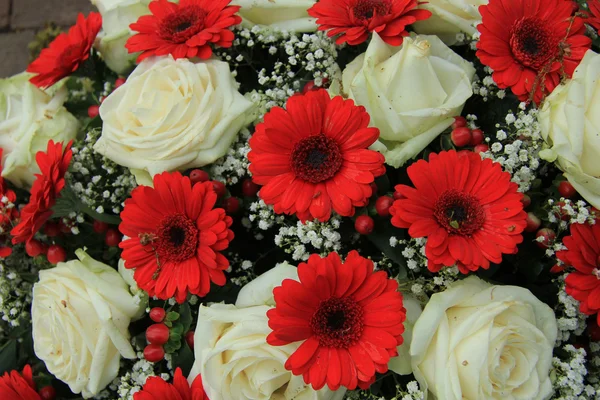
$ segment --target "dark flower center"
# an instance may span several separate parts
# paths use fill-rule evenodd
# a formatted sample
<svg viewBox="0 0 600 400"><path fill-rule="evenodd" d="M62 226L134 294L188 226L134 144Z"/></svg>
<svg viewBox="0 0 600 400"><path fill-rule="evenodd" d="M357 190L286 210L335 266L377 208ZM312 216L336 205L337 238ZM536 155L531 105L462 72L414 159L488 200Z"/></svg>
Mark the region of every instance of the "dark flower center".
<svg viewBox="0 0 600 400"><path fill-rule="evenodd" d="M534 17L520 19L511 29L510 42L510 46L513 54L518 61L522 64L535 70L540 70L555 60L559 50L559 40L552 32L551 27L547 27L544 22Z"/></svg>
<svg viewBox="0 0 600 400"><path fill-rule="evenodd" d="M372 18L376 15L381 16L388 14L390 10L392 5L389 0L358 0L352 9L353 14L357 19L362 20L368 20Z"/></svg>
<svg viewBox="0 0 600 400"><path fill-rule="evenodd" d="M156 249L160 262L171 261L183 261L195 256L197 250L199 238L199 231L193 221L183 214L174 214L166 217L162 220L157 231Z"/></svg>
<svg viewBox="0 0 600 400"><path fill-rule="evenodd" d="M450 233L465 236L470 236L480 229L483 225L485 221L485 212L477 198L471 195L452 189L444 192L438 199L434 208L434 215L438 223L446 229Z"/></svg>
<svg viewBox="0 0 600 400"><path fill-rule="evenodd" d="M337 298L333 297L321 302L311 319L310 325L315 335L318 336L321 346L340 348L348 348L357 343L361 336L363 331L363 311L361 306L350 297L342 298Z"/></svg>
<svg viewBox="0 0 600 400"><path fill-rule="evenodd" d="M329 179L334 176L341 167L343 161L341 151L336 141L322 134L307 137L299 141L295 146L291 155L291 168L297 178L313 183L318 183Z"/></svg>
<svg viewBox="0 0 600 400"><path fill-rule="evenodd" d="M162 19L159 26L159 36L165 40L174 43L184 43L203 29L206 15L206 12L201 8L194 5L184 7L180 7L177 12L173 12Z"/></svg>

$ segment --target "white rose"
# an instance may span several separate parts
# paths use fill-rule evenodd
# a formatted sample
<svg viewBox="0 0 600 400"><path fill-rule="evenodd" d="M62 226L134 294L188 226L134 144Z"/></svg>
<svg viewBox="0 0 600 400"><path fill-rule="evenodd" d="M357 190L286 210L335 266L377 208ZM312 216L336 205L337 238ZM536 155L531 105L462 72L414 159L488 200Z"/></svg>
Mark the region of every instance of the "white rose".
<svg viewBox="0 0 600 400"><path fill-rule="evenodd" d="M550 161L556 161L558 167L563 170L565 176L583 198L595 207L600 208L600 74L600 55L589 49L573 74L572 79L554 89L544 102L539 112L538 119L540 124L542 136L551 148L539 155Z"/></svg>
<svg viewBox="0 0 600 400"><path fill-rule="evenodd" d="M141 16L150 14L148 4L153 0L92 0L92 2L98 9L102 17L102 29L97 38L96 45L108 67L119 74L123 74L129 71L135 65L135 61L139 53L129 53L125 46L128 39L135 33L128 26L137 21Z"/></svg>
<svg viewBox="0 0 600 400"><path fill-rule="evenodd" d="M35 179L34 174L40 172L35 159L36 152L46 150L48 141L52 139L56 142L67 142L75 138L79 127L77 119L65 109L63 105L68 94L66 87L60 83L44 92L29 82L31 74L22 73L6 79L0 79L0 147L4 150L2 163L3 167L2 176L20 187L30 187Z"/></svg>
<svg viewBox="0 0 600 400"><path fill-rule="evenodd" d="M453 117L459 115L467 99L472 95L471 80L475 72L473 66L450 49L438 38L434 36L405 37L401 47L388 46L375 32L366 52L350 63L343 72L341 91L358 104L366 108L371 117L371 124L380 129L380 140L371 147L386 156L386 163L395 167L399 167L422 150L453 122Z"/></svg>
<svg viewBox="0 0 600 400"><path fill-rule="evenodd" d="M231 5L238 5L242 7L238 13L243 18L242 26L251 27L255 25L267 25L273 28L277 28L288 31L305 32L313 32L317 30L316 19L309 16L308 11L316 2L316 0L233 0Z"/></svg>
<svg viewBox="0 0 600 400"><path fill-rule="evenodd" d="M284 367L286 360L300 346L296 344L275 347L267 344L266 337L271 331L266 313L274 303L272 292L273 288L280 285L283 279L298 279L296 268L287 264L280 264L243 287L238 296L236 305L216 304L200 308L194 339L195 362L188 378L190 384L197 375L201 374L205 392L211 400L342 400L346 390L342 388L334 392L326 388L316 391L305 384L302 376L295 376Z"/></svg>
<svg viewBox="0 0 600 400"><path fill-rule="evenodd" d="M163 57L151 57L143 61L128 78L126 82L105 99L100 108L100 115L103 121L102 135L93 148L118 164L134 169L142 170L151 175L164 172L203 166L211 163L225 154L245 123L246 117L253 104L238 92L227 63L215 60L193 62L187 59L174 60L171 56Z"/></svg>
<svg viewBox="0 0 600 400"><path fill-rule="evenodd" d="M48 371L67 384L73 393L82 393L85 399L94 396L117 376L121 356L132 360L137 356L129 341L128 327L131 319L139 312L140 305L129 292L129 287L118 273L112 268L91 258L81 249L76 252L79 259L59 264L52 269L40 271L40 280L34 286L33 291L32 314L34 350L38 358L45 362Z"/></svg>
<svg viewBox="0 0 600 400"><path fill-rule="evenodd" d="M410 350L413 372L423 389L428 389L437 399L450 400L525 400L547 399L553 392L550 376L554 344L557 336L557 325L553 310L539 300L526 288L511 286L493 286L472 275L444 292L433 295L414 327Z"/></svg>
<svg viewBox="0 0 600 400"><path fill-rule="evenodd" d="M450 45L456 43L456 34L461 33L465 33L471 36L477 33L476 25L481 24L481 15L479 11L479 6L483 5L487 5L489 0L429 0L420 4L419 8L426 9L432 12L432 16L426 20L418 21L412 25L416 32L423 34L437 35L446 43Z"/></svg>

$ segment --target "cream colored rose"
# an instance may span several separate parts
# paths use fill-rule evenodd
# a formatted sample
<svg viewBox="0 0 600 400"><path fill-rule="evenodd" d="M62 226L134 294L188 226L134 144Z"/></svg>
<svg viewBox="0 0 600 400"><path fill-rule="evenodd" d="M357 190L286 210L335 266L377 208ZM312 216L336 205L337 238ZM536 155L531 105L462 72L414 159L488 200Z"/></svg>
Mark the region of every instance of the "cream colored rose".
<svg viewBox="0 0 600 400"><path fill-rule="evenodd" d="M134 33L128 26L137 21L141 16L150 14L148 4L153 0L91 0L93 4L97 7L102 17L102 29L97 38L96 45L108 67L119 74L123 74L129 71L135 65L135 61L139 53L129 53L125 47L125 43Z"/></svg>
<svg viewBox="0 0 600 400"><path fill-rule="evenodd" d="M475 72L473 66L450 49L436 36L418 36L405 38L401 47L388 46L375 32L366 52L350 63L343 72L341 92L366 108L371 117L371 124L380 129L380 140L371 147L386 156L386 163L395 167L399 167L422 150L453 122L453 117L459 115L467 99L472 95L471 80Z"/></svg>
<svg viewBox="0 0 600 400"><path fill-rule="evenodd" d="M136 355L129 341L128 327L131 319L139 312L140 304L129 292L129 287L118 273L112 268L91 258L81 249L76 252L79 259L59 264L52 269L40 271L40 280L33 287L32 317L34 349L37 357L45 363L48 371L67 384L73 393L81 393L85 399L94 396L113 380L117 375L121 356L132 360Z"/></svg>
<svg viewBox="0 0 600 400"><path fill-rule="evenodd" d="M272 292L273 288L280 285L283 279L298 279L296 268L287 264L281 264L243 287L238 296L236 305L216 304L200 308L194 339L195 362L188 379L191 383L197 375L201 374L205 392L211 400L342 400L346 390L342 388L334 392L326 387L317 391L306 385L301 376L295 376L283 366L287 359L299 346L295 344L274 347L266 343L266 337L271 331L266 313L274 303Z"/></svg>
<svg viewBox="0 0 600 400"><path fill-rule="evenodd" d="M124 84L107 97L100 107L100 115L103 121L102 135L95 145L95 150L122 166L144 171L152 175L166 171L180 170L207 165L224 155L245 123L246 115L254 105L238 92L227 63L215 60L193 62L187 59L174 60L171 56L147 58L137 67Z"/></svg>
<svg viewBox="0 0 600 400"><path fill-rule="evenodd" d="M573 74L572 79L554 89L544 102L539 112L538 118L542 135L551 148L539 155L549 161L556 161L557 166L563 171L565 176L583 198L595 207L600 209L600 55L589 49Z"/></svg>
<svg viewBox="0 0 600 400"><path fill-rule="evenodd" d="M317 30L316 19L309 16L308 11L316 2L316 0L233 0L231 5L238 5L242 7L238 13L243 19L242 26L251 27L255 25L265 25L287 31L306 32L313 32Z"/></svg>
<svg viewBox="0 0 600 400"><path fill-rule="evenodd" d="M429 0L420 4L419 8L427 9L432 12L432 16L425 20L416 22L412 25L417 33L436 35L449 45L456 43L456 34L463 32L471 36L477 33L476 25L481 23L481 15L479 11L479 6L483 5L487 5L489 0Z"/></svg>
<svg viewBox="0 0 600 400"><path fill-rule="evenodd" d="M68 93L66 87L60 83L44 91L29 82L32 75L27 73L22 73L6 79L0 79L0 147L3 148L2 176L18 186L27 188L31 186L34 180L34 174L40 172L35 159L36 152L47 150L47 143L51 139L57 142L67 142L77 135L79 124L76 118L67 111L63 106Z"/></svg>
<svg viewBox="0 0 600 400"><path fill-rule="evenodd" d="M557 336L557 325L553 310L540 301L526 288L511 286L493 286L472 275L444 292L433 295L415 325L410 349L413 371L422 388L427 389L439 400L537 400L549 398L553 391L549 375L552 364L553 347Z"/></svg>

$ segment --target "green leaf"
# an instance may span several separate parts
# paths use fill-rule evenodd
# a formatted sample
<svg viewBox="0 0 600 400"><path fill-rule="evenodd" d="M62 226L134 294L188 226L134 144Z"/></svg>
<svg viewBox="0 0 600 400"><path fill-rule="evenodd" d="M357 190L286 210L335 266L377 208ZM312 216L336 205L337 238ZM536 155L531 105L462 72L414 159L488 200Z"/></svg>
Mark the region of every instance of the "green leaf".
<svg viewBox="0 0 600 400"><path fill-rule="evenodd" d="M184 376L188 375L193 365L194 361L194 355L192 351L189 346L185 343L173 356L173 367L180 367Z"/></svg>
<svg viewBox="0 0 600 400"><path fill-rule="evenodd" d="M401 249L392 247L389 242L390 236L399 236L400 231L392 227L391 224L380 223L375 225L374 231L366 237L384 254L384 255L394 262L399 265L400 269L398 276L401 279L407 276L407 271L406 260L401 254Z"/></svg>
<svg viewBox="0 0 600 400"><path fill-rule="evenodd" d="M0 375L13 369L17 368L17 341L11 339L4 344L0 349Z"/></svg>
<svg viewBox="0 0 600 400"><path fill-rule="evenodd" d="M103 222L114 225L120 224L121 220L118 216L98 213L81 202L79 198L67 184L60 193L60 197L57 200L53 208L52 206L53 217L58 218L67 216L73 212L82 212L94 219Z"/></svg>
<svg viewBox="0 0 600 400"><path fill-rule="evenodd" d="M176 323L178 324L174 324L173 328L170 330L170 334L171 336L175 335L182 336L184 332L183 325L180 323Z"/></svg>
<svg viewBox="0 0 600 400"><path fill-rule="evenodd" d="M163 346L166 353L171 354L175 352L181 348L181 339L177 341L173 340L170 338L168 342Z"/></svg>
<svg viewBox="0 0 600 400"><path fill-rule="evenodd" d="M189 331L192 323L192 318L191 311L189 305L189 303L185 302L187 303L182 304L179 310L180 316L180 323L182 324L183 328L183 332L185 333Z"/></svg>
<svg viewBox="0 0 600 400"><path fill-rule="evenodd" d="M171 311L167 313L165 320L170 321L174 321L180 318L180 314L174 311Z"/></svg>

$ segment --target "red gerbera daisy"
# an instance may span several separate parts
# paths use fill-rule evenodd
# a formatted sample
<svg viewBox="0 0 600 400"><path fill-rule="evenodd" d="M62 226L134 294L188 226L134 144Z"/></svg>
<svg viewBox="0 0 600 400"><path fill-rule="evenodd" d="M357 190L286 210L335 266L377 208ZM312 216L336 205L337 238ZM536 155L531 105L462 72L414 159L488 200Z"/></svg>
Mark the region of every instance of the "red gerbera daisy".
<svg viewBox="0 0 600 400"><path fill-rule="evenodd" d="M370 118L363 106L356 106L352 100L345 100L339 96L331 99L325 89L291 97L287 102L285 110L276 106L266 114L263 123L259 124L249 142L251 150L248 156L254 183L264 186L258 195L268 204L273 204L276 213L295 214L302 220L314 218L324 221L329 220L332 209L342 216L353 216L356 207L365 206L373 192L370 185L376 177L385 173L384 158L380 153L367 149L379 136L379 129L368 127Z"/></svg>
<svg viewBox="0 0 600 400"><path fill-rule="evenodd" d="M134 278L140 288L148 292L148 294L165 300L175 296L178 303L183 303L188 293L204 296L209 292L211 282L221 286L225 284L224 270L228 268L230 262L219 252L227 248L234 235L229 228L233 220L220 208L214 208L217 198L211 182L196 183L192 188L191 180L177 172L165 173L154 176L154 187L138 186L126 201L121 216L122 220L119 229L128 239L120 243L126 268L135 269Z"/></svg>
<svg viewBox="0 0 600 400"><path fill-rule="evenodd" d="M165 382L162 378L154 376L148 378L145 383L141 391L137 392L133 395L134 400L209 400L203 388L201 376L199 374L194 380L191 386L183 375L181 370L178 366L175 371L173 382L172 384Z"/></svg>
<svg viewBox="0 0 600 400"><path fill-rule="evenodd" d="M600 220L597 220L595 225L583 224L572 224L570 228L571 235L564 238L563 242L567 249L556 253L558 259L562 261L567 265L574 267L575 271L569 274L566 279L566 292L575 299L580 302L580 309L582 313L589 315L597 314L600 310ZM600 313L597 318L600 325Z"/></svg>
<svg viewBox="0 0 600 400"><path fill-rule="evenodd" d="M512 254L517 253L517 245L523 241L522 233L526 225L527 214L523 211L522 194L517 191L517 185L511 182L509 173L503 172L500 165L488 159L482 160L477 153L449 151L430 155L429 162L420 159L406 170L415 188L403 185L395 186L396 191L405 198L395 201L390 210L393 225L400 228L408 228L409 235L414 238L427 237L426 252L429 271L437 272L444 266L452 266L456 264L462 273L490 267L490 262L501 263L503 253Z"/></svg>
<svg viewBox="0 0 600 400"><path fill-rule="evenodd" d="M38 74L29 80L38 87L47 87L51 86L60 80L68 76L77 70L81 64L89 58L91 49L96 37L102 26L102 18L99 13L91 12L86 20L83 14L79 14L76 25L70 28L69 33L61 33L55 40L50 43L49 47L41 51L39 57L28 66L27 72Z"/></svg>
<svg viewBox="0 0 600 400"><path fill-rule="evenodd" d="M479 7L483 22L477 26L481 36L477 46L477 56L481 62L494 70L493 79L500 88L511 88L512 92L522 101L534 100L537 104L558 85L563 77L570 77L591 45L591 39L585 36L585 26L582 18L573 15L573 2L561 0L533 0L529 1L497 0L490 0L488 5Z"/></svg>
<svg viewBox="0 0 600 400"><path fill-rule="evenodd" d="M296 375L303 375L305 383L311 383L315 390L321 389L326 383L331 390L336 390L343 386L351 390L357 387L366 388L373 382L376 372L383 373L387 371L390 358L398 355L397 346L403 343L404 322L406 317L401 294L397 290L398 283L382 271L374 272L373 262L351 251L344 264L337 253L331 253L325 259L313 254L307 262L298 266L299 281L286 279L273 290L276 306L267 312L269 327L274 331L266 338L269 344L277 346L298 342L303 342L286 362L285 367Z"/></svg>
<svg viewBox="0 0 600 400"><path fill-rule="evenodd" d="M13 228L11 232L13 245L14 244L30 241L36 233L52 215L52 208L65 184L64 176L67 170L73 155L71 148L72 141L67 144L63 153L63 144L49 140L46 153L41 151L36 154L36 160L42 174L36 174L36 178L31 189L29 202L21 211L21 219L18 225Z"/></svg>
<svg viewBox="0 0 600 400"><path fill-rule="evenodd" d="M4 400L41 400L40 395L35 391L36 387L33 378L31 366L26 364L21 374L14 370L9 373L7 371L0 379L0 398Z"/></svg>
<svg viewBox="0 0 600 400"><path fill-rule="evenodd" d="M600 0L588 0L587 3L589 11L585 13L586 15L585 23L591 25L596 31L600 30Z"/></svg>
<svg viewBox="0 0 600 400"><path fill-rule="evenodd" d="M209 59L212 54L211 44L230 48L235 37L233 32L227 28L241 23L241 17L234 14L239 10L241 6L229 6L231 0L180 0L179 4L164 0L155 0L148 5L153 15L146 15L139 18L137 22L130 25L131 30L140 32L127 40L126 47L130 53L143 52L138 58L138 62L152 55L165 55L170 54L176 59L198 57L202 59Z"/></svg>
<svg viewBox="0 0 600 400"><path fill-rule="evenodd" d="M327 31L329 37L338 36L335 43L340 44L346 42L351 45L357 45L367 41L370 32L377 32L386 43L397 46L401 44L404 37L410 35L406 30L407 26L417 21L424 20L432 16L430 11L416 8L419 4L417 0L320 0L308 10L310 16L317 18L318 30Z"/></svg>
<svg viewBox="0 0 600 400"><path fill-rule="evenodd" d="M2 200L0 203L0 230L3 234L0 234L0 258L6 258L12 254L12 248L4 245L6 240L10 241L8 234L13 226L13 222L18 218L19 213L15 205L16 199L16 195L14 191L9 189L2 175L2 166L0 163L0 197ZM2 159L3 149L0 147L0 160Z"/></svg>

